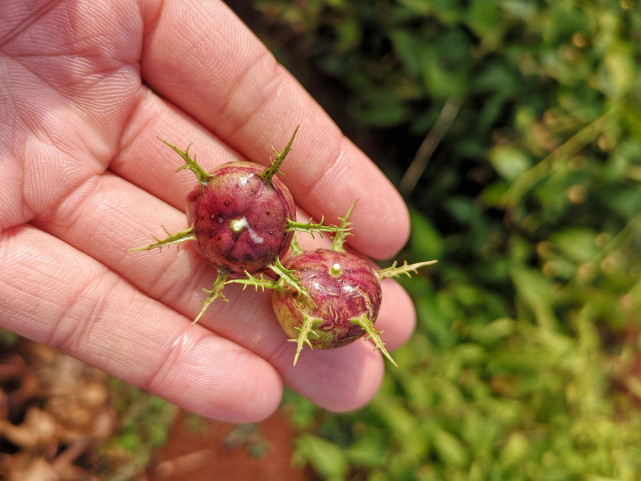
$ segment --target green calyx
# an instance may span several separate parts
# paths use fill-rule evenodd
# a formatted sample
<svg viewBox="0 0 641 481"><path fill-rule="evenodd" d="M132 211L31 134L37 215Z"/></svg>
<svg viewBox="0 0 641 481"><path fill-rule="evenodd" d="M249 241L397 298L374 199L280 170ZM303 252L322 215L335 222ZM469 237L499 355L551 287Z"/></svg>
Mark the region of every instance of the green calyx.
<svg viewBox="0 0 641 481"><path fill-rule="evenodd" d="M366 332L367 336L375 345L375 350L380 350L394 366L398 367L398 366L385 347L380 335L384 331L377 331L374 326L373 322L369 318L365 312L361 316L351 319L350 322L358 325Z"/></svg>
<svg viewBox="0 0 641 481"><path fill-rule="evenodd" d="M322 237L323 232L333 233L337 235L346 235L345 231L349 230L349 228L341 227L333 225L324 225L324 215L318 223L313 223L311 218L307 223L297 222L290 219L287 220L287 226L285 230L288 232L296 231L301 232L306 232L313 236L317 233Z"/></svg>
<svg viewBox="0 0 641 481"><path fill-rule="evenodd" d="M188 151L190 146L187 147L185 151L184 151L170 143L160 138L158 139L166 144L182 157L186 164L177 169L177 172L184 169L188 169L192 171L196 176L198 181L201 185L206 185L211 177L209 173L208 173L196 162L195 157L193 158L189 156Z"/></svg>
<svg viewBox="0 0 641 481"><path fill-rule="evenodd" d="M226 282L229 284L239 284L243 285L243 291L249 286L254 287L256 292L260 288L264 293L265 289L269 289L274 290L280 292L284 292L283 286L277 281L270 279L265 278L262 274L258 277L253 276L250 272L245 271L246 278L233 279Z"/></svg>
<svg viewBox="0 0 641 481"><path fill-rule="evenodd" d="M175 234L171 234L163 227L168 237L164 239L160 239L154 236L152 236L157 242L145 246L129 249L130 252L151 250L157 248L162 249L162 247L173 245L178 245L183 242L197 239L191 227Z"/></svg>
<svg viewBox="0 0 641 481"><path fill-rule="evenodd" d="M324 322L322 319L316 318L309 316L303 312L301 312L303 319L303 321L300 327L293 328L298 332L298 336L294 339L287 339L291 342L296 342L297 348L293 363L294 367L305 344L313 350L313 345L309 339L311 335L319 338L320 336L314 328Z"/></svg>
<svg viewBox="0 0 641 481"><path fill-rule="evenodd" d="M341 223L332 243L331 249L337 252L344 252L344 245L346 238L350 233L352 223L348 220L354 207L358 201L358 199L350 206L344 217L340 217Z"/></svg>
<svg viewBox="0 0 641 481"><path fill-rule="evenodd" d="M315 304L309 292L302 284L298 278L294 276L293 272L283 266L279 258L276 258L275 262L268 267L279 276L279 283L290 287L296 290L298 298L305 296L311 304L315 306Z"/></svg>
<svg viewBox="0 0 641 481"><path fill-rule="evenodd" d="M209 306L215 299L228 300L223 294L224 287L228 284L239 284L243 285L243 291L249 286L254 287L255 291L269 289L284 293L287 287L292 288L297 292L298 298L304 297L312 306L316 306L308 291L301 283L299 279L294 275L292 271L284 267L279 258L276 258L273 264L269 265L269 269L278 275L278 280L268 279L262 273L258 278L245 270L245 278L228 279L230 273L221 271L220 270L211 290L204 290L210 294L207 299L203 302L203 307L193 323L197 322Z"/></svg>
<svg viewBox="0 0 641 481"><path fill-rule="evenodd" d="M297 126L292 135L288 143L282 152L278 152L272 145L272 149L274 153L274 159L270 158L270 164L259 176L266 181L271 182L273 178L277 173L284 174L279 170L287 155L291 150L292 143L300 126Z"/></svg>
<svg viewBox="0 0 641 481"><path fill-rule="evenodd" d="M396 260L390 267L383 269L377 271L376 274L380 281L386 278L396 277L404 274L411 278L411 273L417 273L417 269L430 265L432 265L438 262L437 260L431 260L413 264L409 264L405 260L402 266L398 267Z"/></svg>
<svg viewBox="0 0 641 481"><path fill-rule="evenodd" d="M197 316L192 323L192 325L196 324L214 300L219 299L223 301L228 301L228 299L224 296L223 292L229 273L224 271L219 270L211 290L203 289L204 291L209 293L209 295L205 301L203 301L203 306L201 310Z"/></svg>
<svg viewBox="0 0 641 481"><path fill-rule="evenodd" d="M260 277L256 277L245 270L245 278L233 279L225 282L229 284L240 284L244 286L243 290L248 286L253 286L257 291L260 287L261 290L269 289L284 293L287 287L293 288L297 293L299 300L303 295L313 306L315 304L308 291L301 283L299 279L294 275L292 271L284 267L279 258L276 258L273 264L269 265L269 269L278 275L278 280L266 279L261 273Z"/></svg>
<svg viewBox="0 0 641 481"><path fill-rule="evenodd" d="M290 249L293 256L297 255L303 252L303 250L300 246L297 241L296 235L295 232L291 240Z"/></svg>

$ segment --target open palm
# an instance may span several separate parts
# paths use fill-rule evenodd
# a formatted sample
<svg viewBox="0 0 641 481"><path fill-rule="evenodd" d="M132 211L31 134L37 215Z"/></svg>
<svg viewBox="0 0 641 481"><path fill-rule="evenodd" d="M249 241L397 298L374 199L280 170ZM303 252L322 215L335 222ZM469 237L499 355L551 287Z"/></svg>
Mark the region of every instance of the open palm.
<svg viewBox="0 0 641 481"><path fill-rule="evenodd" d="M197 326L190 326L204 299L202 288L210 286L217 273L190 248L138 253L126 251L163 234L161 225L174 232L185 228L184 199L196 180L187 172L174 173L182 160L157 139L158 135L181 147L193 142L191 152L208 171L220 163L246 158L267 164L272 146L283 147L297 124L301 128L284 167L284 179L306 213L335 222L356 198L360 201L351 218L354 223L351 247L378 258L393 255L408 237L407 210L396 192L374 165L340 133L337 127L224 4L214 0L201 2L125 0L87 1L4 0L0 6L0 325L28 337L51 345L202 415L243 423L266 417L279 405L283 382L321 406L336 411L353 409L368 401L379 386L384 363L369 343L360 342L332 351L304 351L296 367L291 367L295 346L287 342L271 311L269 293L242 293L232 285L225 291L231 302L214 304ZM394 281L384 281L384 301L376 327L387 328L385 339L391 349L403 342L413 329L414 312L406 294Z"/></svg>

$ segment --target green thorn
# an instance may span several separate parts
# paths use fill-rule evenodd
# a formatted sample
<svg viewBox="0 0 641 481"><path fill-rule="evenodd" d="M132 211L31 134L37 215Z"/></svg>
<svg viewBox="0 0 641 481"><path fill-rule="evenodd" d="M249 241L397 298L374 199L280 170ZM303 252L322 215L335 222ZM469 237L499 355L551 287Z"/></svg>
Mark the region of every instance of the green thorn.
<svg viewBox="0 0 641 481"><path fill-rule="evenodd" d="M370 338L375 345L375 350L377 349L381 351L388 359L394 366L398 367L398 365L391 356L385 347L385 343L382 342L380 335L383 331L377 331L374 327L373 323L368 317L366 313L363 313L362 315L356 318L351 319L350 322L360 325L364 329L366 333L368 338Z"/></svg>
<svg viewBox="0 0 641 481"><path fill-rule="evenodd" d="M316 305L308 291L301 283L299 279L294 276L291 271L284 267L279 258L276 258L273 264L268 267L279 276L279 282L288 285L296 290L299 298L302 295L306 297L314 307Z"/></svg>
<svg viewBox="0 0 641 481"><path fill-rule="evenodd" d="M332 243L331 250L338 252L344 252L344 244L347 236L350 235L351 225L352 223L348 221L350 215L354 207L359 200L355 200L352 204L344 216L339 218L341 222L339 229L334 238Z"/></svg>
<svg viewBox="0 0 641 481"><path fill-rule="evenodd" d="M315 233L317 233L322 237L322 232L336 233L334 234L338 235L347 229L346 228L333 225L324 225L324 215L318 223L313 223L311 218L307 223L297 222L290 219L287 220L286 232L296 231L309 233L313 238Z"/></svg>
<svg viewBox="0 0 641 481"><path fill-rule="evenodd" d="M166 144L182 157L185 161L185 165L183 165L177 169L177 172L184 169L188 169L192 171L196 176L200 184L206 185L211 177L209 173L208 173L196 162L195 157L191 158L188 153L189 147L184 151L170 143L160 138L158 139Z"/></svg>
<svg viewBox="0 0 641 481"><path fill-rule="evenodd" d="M185 241L192 240L197 239L191 227L175 234L171 234L163 227L168 237L164 239L159 239L155 236L151 236L157 241L146 246L128 249L130 252L150 250L176 244L179 244Z"/></svg>
<svg viewBox="0 0 641 481"><path fill-rule="evenodd" d="M407 261L404 261L403 265L397 268L397 260L390 267L383 269L377 271L376 274L380 281L386 278L395 277L404 274L411 278L411 272L417 273L417 269L430 265L432 265L438 262L437 260L431 260L408 265Z"/></svg>
<svg viewBox="0 0 641 481"><path fill-rule="evenodd" d="M201 310L197 316L192 323L192 325L196 324L214 300L219 299L223 301L229 301L223 294L223 290L225 286L227 277L229 276L229 272L219 270L211 290L202 289L210 294L207 299L203 302L203 306Z"/></svg>
<svg viewBox="0 0 641 481"><path fill-rule="evenodd" d="M245 271L247 278L245 279L233 279L226 282L228 284L243 284L243 291L249 286L253 286L257 292L259 288L264 292L265 289L270 289L275 290L280 292L284 292L284 289L279 282L270 279L266 279L262 274L260 278L255 277L247 271Z"/></svg>
<svg viewBox="0 0 641 481"><path fill-rule="evenodd" d="M290 246L291 251L294 256L299 254L303 252L303 250L298 243L297 240L296 234L294 232Z"/></svg>
<svg viewBox="0 0 641 481"><path fill-rule="evenodd" d="M313 318L302 312L303 322L300 327L293 328L298 332L298 337L295 339L288 339L288 341L297 343L297 348L292 366L295 366L302 350L306 343L313 350L313 346L309 338L310 334L320 337L313 327L325 321L319 318Z"/></svg>
<svg viewBox="0 0 641 481"><path fill-rule="evenodd" d="M271 183L273 178L277 173L284 174L279 170L287 155L291 150L292 143L300 126L299 124L294 131L288 143L280 154L272 145L272 149L275 155L275 159L270 159L270 166L265 169L260 175L260 177Z"/></svg>

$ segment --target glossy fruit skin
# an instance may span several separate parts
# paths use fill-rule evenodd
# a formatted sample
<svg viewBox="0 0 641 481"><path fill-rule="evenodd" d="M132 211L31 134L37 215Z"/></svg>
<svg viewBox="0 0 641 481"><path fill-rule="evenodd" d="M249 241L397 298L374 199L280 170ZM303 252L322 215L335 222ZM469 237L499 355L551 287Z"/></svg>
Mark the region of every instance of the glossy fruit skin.
<svg viewBox="0 0 641 481"><path fill-rule="evenodd" d="M303 313L313 318L323 319L313 328L319 336L309 336L309 340L314 348L333 348L348 344L362 337L365 333L361 326L349 321L365 314L373 323L377 317L382 297L380 283L375 272L365 260L345 252L338 252L327 249L320 249L313 251L300 253L286 261L285 265L307 290L316 305L312 305L304 296L299 296L289 287L283 292L275 291L272 298L273 309L282 327L290 338L297 339L303 320ZM341 268L339 274L332 273L337 265Z"/></svg>
<svg viewBox="0 0 641 481"><path fill-rule="evenodd" d="M293 233L287 230L289 219L295 219L295 206L293 198L289 190L282 181L275 177L268 181L259 176L265 168L255 163L242 161L225 164L211 173L206 185L199 184L188 196L187 207L188 221L196 237L196 242L199 252L219 269L230 273L241 274L245 271L252 273L264 270L279 257L288 251Z"/></svg>

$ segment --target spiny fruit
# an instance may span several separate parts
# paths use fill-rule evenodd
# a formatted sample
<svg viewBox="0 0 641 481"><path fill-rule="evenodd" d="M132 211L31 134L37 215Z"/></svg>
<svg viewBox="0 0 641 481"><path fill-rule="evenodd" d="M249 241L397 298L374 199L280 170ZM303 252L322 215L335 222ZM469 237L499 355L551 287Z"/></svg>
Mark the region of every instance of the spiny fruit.
<svg viewBox="0 0 641 481"><path fill-rule="evenodd" d="M287 252L294 232L289 226L288 220L295 216L295 205L289 190L277 177L270 178L257 166L249 162L234 162L220 167L212 172L206 183L198 185L188 196L187 207L188 221L199 250L204 257L221 270L231 273L256 272L263 270Z"/></svg>
<svg viewBox="0 0 641 481"><path fill-rule="evenodd" d="M199 252L218 269L218 276L201 311L194 322L198 321L209 305L217 298L226 299L222 292L228 276L246 272L254 273L270 269L282 277L290 280L290 286L295 290L301 289L297 280L289 274L279 260L288 251L295 231L316 232L337 232L342 228L324 225L322 219L318 224L295 222L295 204L289 189L275 174L280 172L280 167L290 151L298 126L284 150L278 153L274 148L275 157L267 168L248 161L241 161L224 164L208 174L188 153L188 148L184 151L163 140L170 147L182 157L186 163L177 170L190 169L196 176L198 183L188 196L187 205L188 228L164 239L156 239L155 243L131 250L149 250L187 241L194 241Z"/></svg>
<svg viewBox="0 0 641 481"><path fill-rule="evenodd" d="M272 305L278 321L293 342L298 343L294 361L295 365L304 345L325 349L337 347L351 343L366 334L389 360L396 365L380 338L380 333L374 327L382 299L380 283L383 279L413 272L437 261L429 261L408 265L406 261L400 268L396 262L390 267L381 270L373 269L368 262L344 250L343 246L347 232L348 218L351 212L351 207L341 222L342 231L336 234L331 248L304 252L299 249L294 241L292 248L294 254L285 264L288 274L298 279L302 289L295 290L281 280L273 281L248 275L246 279L232 280L228 282L273 289Z"/></svg>

